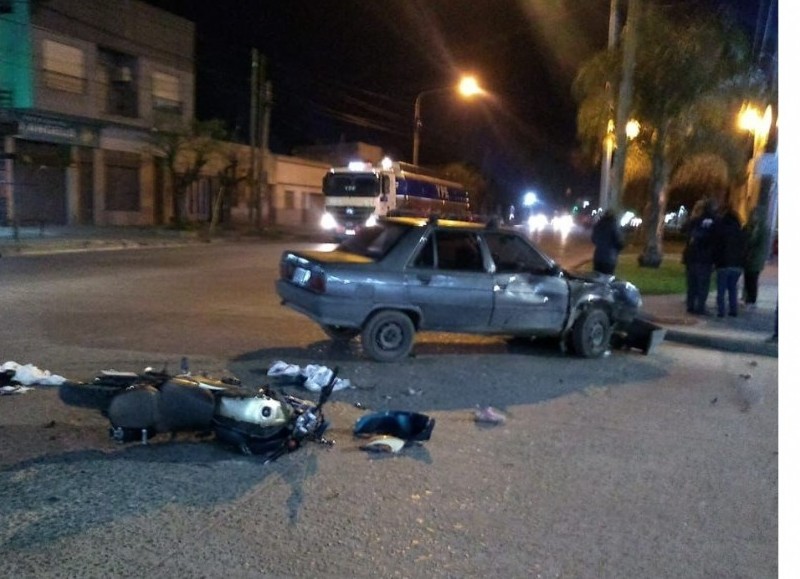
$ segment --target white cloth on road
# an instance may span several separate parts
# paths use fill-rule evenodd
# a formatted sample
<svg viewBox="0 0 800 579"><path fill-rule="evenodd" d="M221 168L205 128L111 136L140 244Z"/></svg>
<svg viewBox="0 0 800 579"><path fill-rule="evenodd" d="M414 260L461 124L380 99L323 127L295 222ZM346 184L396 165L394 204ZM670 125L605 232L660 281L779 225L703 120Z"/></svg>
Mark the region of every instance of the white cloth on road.
<svg viewBox="0 0 800 579"><path fill-rule="evenodd" d="M330 381L333 371L324 366L309 364L303 370L297 365L288 363L281 361L277 361L268 369L267 376L287 376L294 377L301 376L305 377L304 386L311 391L318 392ZM337 377L334 382L333 391L336 391L352 387L350 380Z"/></svg>
<svg viewBox="0 0 800 579"><path fill-rule="evenodd" d="M8 370L14 370L14 375L13 380L23 385L49 385L56 386L61 384L67 379L61 376L53 374L46 370L42 370L31 364L21 365L12 361L4 362L0 367L0 372Z"/></svg>

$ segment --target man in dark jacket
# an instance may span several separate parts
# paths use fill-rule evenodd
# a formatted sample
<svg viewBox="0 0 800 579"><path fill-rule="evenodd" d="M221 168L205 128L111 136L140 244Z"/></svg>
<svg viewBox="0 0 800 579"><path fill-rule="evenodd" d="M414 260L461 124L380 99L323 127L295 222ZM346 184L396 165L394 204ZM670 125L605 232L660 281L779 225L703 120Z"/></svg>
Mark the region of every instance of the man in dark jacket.
<svg viewBox="0 0 800 579"><path fill-rule="evenodd" d="M713 239L714 253L714 263L717 273L717 298L718 316L723 318L726 314L726 296L728 303L728 315L734 317L738 316L737 285L744 266L746 240L741 226L741 222L736 213L730 206L726 205L722 209L720 216L714 227Z"/></svg>
<svg viewBox="0 0 800 579"><path fill-rule="evenodd" d="M624 238L615 213L613 210L607 210L601 217L594 226L591 237L592 242L595 246L593 261L593 266L595 271L606 274L613 275L616 267L620 250L624 247Z"/></svg>
<svg viewBox="0 0 800 579"><path fill-rule="evenodd" d="M706 304L710 288L710 284L713 267L713 249L712 238L714 226L714 211L715 203L711 200L701 200L696 204L686 228L687 238L687 244L682 258L686 268L687 286L687 313L706 315Z"/></svg>
<svg viewBox="0 0 800 579"><path fill-rule="evenodd" d="M765 265L768 251L769 232L765 218L765 212L763 207L757 206L751 210L750 217L744 229L746 244L744 267L744 296L745 307L755 307L758 295L759 276Z"/></svg>

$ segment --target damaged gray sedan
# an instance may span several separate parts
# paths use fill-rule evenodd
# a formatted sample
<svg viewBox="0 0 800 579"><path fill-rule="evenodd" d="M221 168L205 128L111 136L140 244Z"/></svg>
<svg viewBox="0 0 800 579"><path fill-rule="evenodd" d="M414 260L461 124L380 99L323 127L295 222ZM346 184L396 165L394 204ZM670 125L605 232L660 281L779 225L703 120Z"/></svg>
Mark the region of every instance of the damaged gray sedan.
<svg viewBox="0 0 800 579"><path fill-rule="evenodd" d="M281 259L277 290L283 304L313 319L333 340L351 340L360 335L363 350L376 361L389 362L405 358L412 349L416 331L452 332L517 337L560 337L563 346L586 358L600 357L607 349L614 333L624 332L636 317L641 305L641 294L633 284L594 272L580 275L565 271L517 231L492 225L434 219L395 217L382 219L373 227L365 228L330 251L285 251Z"/></svg>

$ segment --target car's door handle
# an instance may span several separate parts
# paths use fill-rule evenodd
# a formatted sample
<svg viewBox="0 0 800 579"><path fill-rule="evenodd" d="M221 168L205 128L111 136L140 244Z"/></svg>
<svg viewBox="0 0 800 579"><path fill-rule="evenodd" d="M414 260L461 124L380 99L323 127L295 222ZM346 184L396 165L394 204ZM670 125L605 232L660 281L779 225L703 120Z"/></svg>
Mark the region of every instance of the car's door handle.
<svg viewBox="0 0 800 579"><path fill-rule="evenodd" d="M493 287L493 290L495 293L504 291L508 288L508 284L501 284L495 283Z"/></svg>
<svg viewBox="0 0 800 579"><path fill-rule="evenodd" d="M424 284L428 284L431 282L432 276L429 274L417 274L417 279L423 283Z"/></svg>

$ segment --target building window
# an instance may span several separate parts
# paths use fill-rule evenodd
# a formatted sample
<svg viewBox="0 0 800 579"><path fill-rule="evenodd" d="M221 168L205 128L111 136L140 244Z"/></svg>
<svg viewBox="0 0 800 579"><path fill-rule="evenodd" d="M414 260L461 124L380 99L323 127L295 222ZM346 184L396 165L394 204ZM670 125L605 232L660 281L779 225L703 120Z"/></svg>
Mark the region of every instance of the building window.
<svg viewBox="0 0 800 579"><path fill-rule="evenodd" d="M106 113L132 118L138 118L137 81L137 62L136 57L106 48L100 47L98 51L98 60L103 81L100 86L101 98L104 103Z"/></svg>
<svg viewBox="0 0 800 579"><path fill-rule="evenodd" d="M43 73L45 85L53 89L81 94L85 92L86 83L84 54L81 49L54 41L45 39L42 48Z"/></svg>
<svg viewBox="0 0 800 579"><path fill-rule="evenodd" d="M152 91L153 101L153 107L156 109L179 113L182 111L182 104L180 96L180 82L178 77L173 75L158 72L154 72L152 77L153 81L153 87Z"/></svg>

